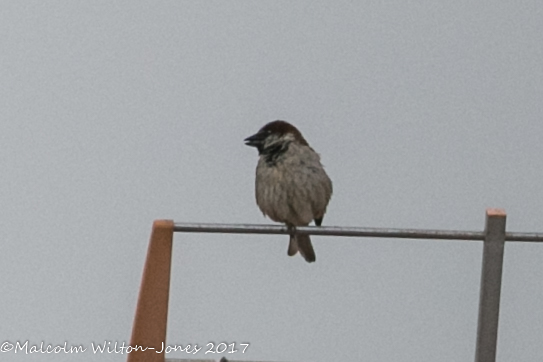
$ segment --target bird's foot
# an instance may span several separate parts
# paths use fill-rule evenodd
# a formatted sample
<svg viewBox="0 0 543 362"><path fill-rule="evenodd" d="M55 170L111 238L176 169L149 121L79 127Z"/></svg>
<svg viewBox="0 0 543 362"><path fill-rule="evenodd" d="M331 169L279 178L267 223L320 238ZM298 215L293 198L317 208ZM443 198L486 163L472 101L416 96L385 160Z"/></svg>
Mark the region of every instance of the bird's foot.
<svg viewBox="0 0 543 362"><path fill-rule="evenodd" d="M289 235L292 237L294 237L296 233L296 226L289 224L285 225L287 226L287 230L289 231Z"/></svg>

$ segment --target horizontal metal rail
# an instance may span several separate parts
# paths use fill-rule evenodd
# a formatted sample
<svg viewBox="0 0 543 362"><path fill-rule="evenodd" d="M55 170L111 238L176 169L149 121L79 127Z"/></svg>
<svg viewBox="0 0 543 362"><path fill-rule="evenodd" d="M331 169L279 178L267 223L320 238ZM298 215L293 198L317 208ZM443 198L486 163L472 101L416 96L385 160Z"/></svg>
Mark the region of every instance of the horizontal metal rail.
<svg viewBox="0 0 543 362"><path fill-rule="evenodd" d="M218 360L208 359L165 359L165 362L217 362L217 361ZM264 362L262 361L247 361L233 360L227 359L223 356L218 362Z"/></svg>
<svg viewBox="0 0 543 362"><path fill-rule="evenodd" d="M425 239L480 241L485 239L485 231L462 231L440 230L414 229L370 228L354 227L312 226L296 227L296 233L313 235L328 236L367 237L392 238ZM290 234L290 230L286 226L282 225L240 224L191 223L174 223L174 231L179 232L202 233L222 233L245 234ZM543 233L532 233L508 232L505 238L506 241L524 242L543 242Z"/></svg>
<svg viewBox="0 0 543 362"><path fill-rule="evenodd" d="M217 362L217 361L218 360L208 359L165 359L165 362ZM224 356L222 359L218 361L219 362L265 362L263 361L248 361L232 360L228 359L228 361Z"/></svg>

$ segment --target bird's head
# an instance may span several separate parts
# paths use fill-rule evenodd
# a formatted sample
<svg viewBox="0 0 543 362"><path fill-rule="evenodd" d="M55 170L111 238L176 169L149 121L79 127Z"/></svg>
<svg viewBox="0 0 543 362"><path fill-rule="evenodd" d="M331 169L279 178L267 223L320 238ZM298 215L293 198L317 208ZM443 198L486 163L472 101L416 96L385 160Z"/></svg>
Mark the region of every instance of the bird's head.
<svg viewBox="0 0 543 362"><path fill-rule="evenodd" d="M308 146L307 142L297 128L291 124L285 121L277 120L269 123L264 126L255 134L245 139L245 144L249 146L256 147L260 154L276 151L283 149L291 142L296 142L300 144Z"/></svg>

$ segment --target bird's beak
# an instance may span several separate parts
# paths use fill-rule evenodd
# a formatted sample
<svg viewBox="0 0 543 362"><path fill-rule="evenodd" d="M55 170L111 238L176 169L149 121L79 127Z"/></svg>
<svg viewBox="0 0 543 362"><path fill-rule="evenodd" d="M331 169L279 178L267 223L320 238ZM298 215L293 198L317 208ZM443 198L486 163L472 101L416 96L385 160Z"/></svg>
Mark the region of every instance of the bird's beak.
<svg viewBox="0 0 543 362"><path fill-rule="evenodd" d="M244 141L247 146L257 147L258 149L261 145L262 147L263 142L266 137L266 134L264 133L258 133L246 138Z"/></svg>

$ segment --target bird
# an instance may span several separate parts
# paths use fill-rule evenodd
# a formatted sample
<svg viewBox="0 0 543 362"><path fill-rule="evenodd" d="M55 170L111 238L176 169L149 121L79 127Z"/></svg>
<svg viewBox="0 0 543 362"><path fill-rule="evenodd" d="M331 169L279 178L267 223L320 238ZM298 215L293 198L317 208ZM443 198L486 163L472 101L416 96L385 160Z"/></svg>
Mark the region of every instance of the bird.
<svg viewBox="0 0 543 362"><path fill-rule="evenodd" d="M266 124L255 134L244 139L246 146L255 147L258 151L259 157L256 169L255 188L256 203L264 215L277 222L284 223L291 231L287 255L292 256L299 252L308 263L315 262L316 256L309 235L296 234L295 230L296 226L307 226L313 219L316 226L321 226L327 207L333 193L332 183L320 161L320 155L313 150L301 133L296 127L286 121L276 120Z"/></svg>

